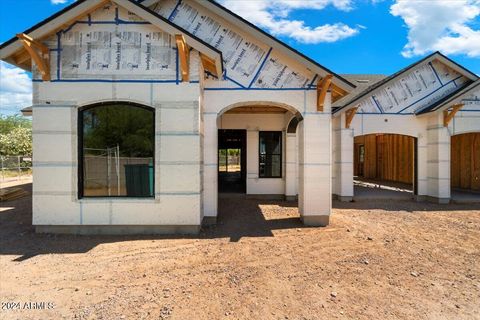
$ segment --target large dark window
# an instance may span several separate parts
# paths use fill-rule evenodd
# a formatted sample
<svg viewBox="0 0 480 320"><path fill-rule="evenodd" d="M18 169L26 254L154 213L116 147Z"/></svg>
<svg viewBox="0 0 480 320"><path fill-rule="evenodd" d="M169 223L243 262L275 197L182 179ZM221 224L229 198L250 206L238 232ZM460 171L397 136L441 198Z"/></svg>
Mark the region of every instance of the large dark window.
<svg viewBox="0 0 480 320"><path fill-rule="evenodd" d="M259 178L282 178L282 132L265 132L259 132Z"/></svg>
<svg viewBox="0 0 480 320"><path fill-rule="evenodd" d="M153 197L154 193L154 113L153 109L134 104L124 103L112 103L95 105L82 109L79 113L79 197Z"/></svg>

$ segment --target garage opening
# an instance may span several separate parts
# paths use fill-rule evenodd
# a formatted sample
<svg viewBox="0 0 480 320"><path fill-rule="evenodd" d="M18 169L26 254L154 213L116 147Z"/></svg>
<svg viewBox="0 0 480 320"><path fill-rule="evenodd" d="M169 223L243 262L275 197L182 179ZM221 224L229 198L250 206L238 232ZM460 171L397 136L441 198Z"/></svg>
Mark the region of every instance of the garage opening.
<svg viewBox="0 0 480 320"><path fill-rule="evenodd" d="M246 193L246 130L218 130L218 191L221 193Z"/></svg>
<svg viewBox="0 0 480 320"><path fill-rule="evenodd" d="M457 135L451 137L451 197L454 202L480 202L480 132L475 133L468 133Z"/></svg>
<svg viewBox="0 0 480 320"><path fill-rule="evenodd" d="M415 182L416 178L416 138L410 136L395 134L370 134L361 136L354 137L354 187L355 199L411 199L416 192Z"/></svg>

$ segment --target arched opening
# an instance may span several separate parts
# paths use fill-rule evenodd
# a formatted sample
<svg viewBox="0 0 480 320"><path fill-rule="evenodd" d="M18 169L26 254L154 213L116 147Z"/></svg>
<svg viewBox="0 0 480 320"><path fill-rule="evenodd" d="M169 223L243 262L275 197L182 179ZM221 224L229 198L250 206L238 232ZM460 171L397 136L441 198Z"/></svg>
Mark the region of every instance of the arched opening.
<svg viewBox="0 0 480 320"><path fill-rule="evenodd" d="M303 116L299 113L296 113L295 115L290 121L287 127L287 133L295 134L297 130L297 128L300 122L301 121L303 120Z"/></svg>
<svg viewBox="0 0 480 320"><path fill-rule="evenodd" d="M416 192L416 153L417 139L411 136L396 134L370 134L354 137L354 189L355 199L373 199L377 198L410 199Z"/></svg>
<svg viewBox="0 0 480 320"><path fill-rule="evenodd" d="M450 168L451 172L451 197L453 201L460 202L480 202L480 132L473 132L451 136L451 164Z"/></svg>
<svg viewBox="0 0 480 320"><path fill-rule="evenodd" d="M218 116L217 122L218 128L218 194L240 193L258 196L284 197L285 191L286 132L293 116L299 114L296 110L291 107L275 103L260 102L251 104L243 103L227 107Z"/></svg>
<svg viewBox="0 0 480 320"><path fill-rule="evenodd" d="M154 189L155 116L154 109L146 106L129 102L104 102L83 107L79 109L78 120L78 144L79 182L78 189L80 198L85 197L154 197Z"/></svg>

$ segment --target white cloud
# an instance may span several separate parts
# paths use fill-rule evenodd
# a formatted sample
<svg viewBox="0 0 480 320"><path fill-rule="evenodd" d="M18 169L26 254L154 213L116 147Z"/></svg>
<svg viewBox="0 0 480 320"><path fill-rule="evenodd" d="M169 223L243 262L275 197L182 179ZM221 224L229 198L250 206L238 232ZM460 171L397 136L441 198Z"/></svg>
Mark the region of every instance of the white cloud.
<svg viewBox="0 0 480 320"><path fill-rule="evenodd" d="M480 0L431 0L427 1L405 0L396 0L396 3L391 6L391 14L402 18L408 29L408 42L401 54L406 57L410 57L424 54L429 52L438 50L446 54L465 54L471 57L476 57L480 56L480 30L473 27L473 24L478 23L478 18L480 15Z"/></svg>
<svg viewBox="0 0 480 320"><path fill-rule="evenodd" d="M314 44L324 42L335 42L355 35L359 33L360 26L351 27L341 22L330 24L326 24L314 27L307 26L305 21L288 19L289 14L293 11L302 9L311 10L322 10L328 6L332 6L343 11L348 11L353 9L353 4L352 0L312 0L308 1L294 0L258 0L250 1L228 0L219 0L220 3L249 21L254 24L267 30L275 36L285 36L296 40L302 43Z"/></svg>
<svg viewBox="0 0 480 320"><path fill-rule="evenodd" d="M52 4L63 4L69 2L69 0L50 0Z"/></svg>
<svg viewBox="0 0 480 320"><path fill-rule="evenodd" d="M23 70L8 64L0 60L0 114L11 114L16 113L21 109L32 104L32 82L27 72Z"/></svg>

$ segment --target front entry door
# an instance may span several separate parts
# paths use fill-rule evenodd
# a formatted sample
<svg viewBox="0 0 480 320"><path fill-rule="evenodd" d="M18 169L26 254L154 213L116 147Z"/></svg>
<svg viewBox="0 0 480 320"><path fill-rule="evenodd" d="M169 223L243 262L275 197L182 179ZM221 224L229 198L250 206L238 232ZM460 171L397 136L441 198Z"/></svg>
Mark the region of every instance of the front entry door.
<svg viewBox="0 0 480 320"><path fill-rule="evenodd" d="M246 130L218 130L218 189L219 193L246 193Z"/></svg>

